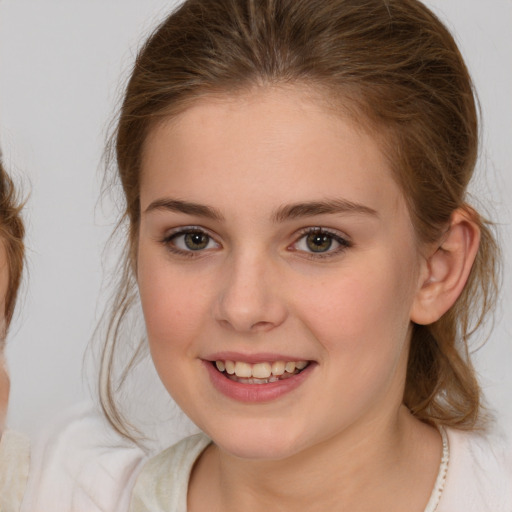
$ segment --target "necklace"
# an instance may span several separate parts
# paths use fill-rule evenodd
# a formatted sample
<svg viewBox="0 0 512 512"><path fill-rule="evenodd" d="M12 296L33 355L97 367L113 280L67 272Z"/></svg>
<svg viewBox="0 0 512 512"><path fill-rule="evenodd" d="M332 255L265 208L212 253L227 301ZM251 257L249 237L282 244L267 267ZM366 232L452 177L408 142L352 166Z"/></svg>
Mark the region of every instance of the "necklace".
<svg viewBox="0 0 512 512"><path fill-rule="evenodd" d="M449 447L448 440L445 428L441 426L437 426L442 438L442 457L438 473L434 487L427 505L424 512L434 512L437 510L445 484L449 461Z"/></svg>

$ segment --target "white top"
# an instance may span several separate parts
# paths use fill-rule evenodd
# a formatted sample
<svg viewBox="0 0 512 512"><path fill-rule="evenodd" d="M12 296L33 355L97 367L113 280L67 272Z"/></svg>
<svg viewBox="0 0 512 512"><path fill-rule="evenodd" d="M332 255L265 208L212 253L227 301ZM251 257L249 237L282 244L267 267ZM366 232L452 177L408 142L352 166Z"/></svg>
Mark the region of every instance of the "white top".
<svg viewBox="0 0 512 512"><path fill-rule="evenodd" d="M210 444L211 440L203 434L196 434L185 439L149 460L138 477L133 492L129 512L187 512L187 496L190 473L195 462L206 447Z"/></svg>
<svg viewBox="0 0 512 512"><path fill-rule="evenodd" d="M444 490L437 512L512 512L512 446L510 441L496 434L488 437L482 434L452 430L448 430L448 439L450 446L450 460Z"/></svg>
<svg viewBox="0 0 512 512"><path fill-rule="evenodd" d="M22 498L24 492L29 470L29 440L21 434L11 431L7 431L2 434L0 442L0 512L19 512Z"/></svg>
<svg viewBox="0 0 512 512"><path fill-rule="evenodd" d="M496 436L491 438L475 433L466 433L451 429L446 429L447 437L443 436L444 444L443 456L435 486L425 512L512 512L512 448L508 443ZM133 492L129 512L186 512L188 483L193 465L202 452L211 441L205 435L199 434L187 438L148 461L138 477Z"/></svg>
<svg viewBox="0 0 512 512"><path fill-rule="evenodd" d="M76 407L45 429L34 443L30 456L30 470L21 512L127 512L186 512L189 475L194 463L210 441L205 435L199 434L185 439L150 459L144 450L113 432L101 413L91 404ZM449 445L449 460L445 477L441 466L438 479L426 512L512 512L512 446L496 435L487 436L447 429L447 446ZM4 447L12 447L9 453L16 454L15 460L27 460L27 449L15 449L14 444L5 442ZM19 467L27 467L27 461ZM6 508L0 512L12 512Z"/></svg>
<svg viewBox="0 0 512 512"><path fill-rule="evenodd" d="M145 453L140 447L116 434L108 424L101 413L91 404L82 404L68 411L43 430L33 443L29 476L21 512L119 512L127 510L130 498L130 491L146 457Z"/></svg>

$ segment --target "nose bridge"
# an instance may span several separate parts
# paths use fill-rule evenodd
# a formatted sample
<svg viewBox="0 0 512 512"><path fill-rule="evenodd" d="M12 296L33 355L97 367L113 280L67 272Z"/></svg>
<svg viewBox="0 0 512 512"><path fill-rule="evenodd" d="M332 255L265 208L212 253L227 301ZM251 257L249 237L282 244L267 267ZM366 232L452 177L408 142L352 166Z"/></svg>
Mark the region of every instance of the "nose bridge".
<svg viewBox="0 0 512 512"><path fill-rule="evenodd" d="M276 289L276 281L274 277L276 270L276 263L262 250L258 251L253 248L246 248L233 252L225 269L225 274L222 280L222 285L217 298L216 313L217 318L221 323L239 331L250 332L268 330L281 324L286 316L286 308L279 289Z"/></svg>

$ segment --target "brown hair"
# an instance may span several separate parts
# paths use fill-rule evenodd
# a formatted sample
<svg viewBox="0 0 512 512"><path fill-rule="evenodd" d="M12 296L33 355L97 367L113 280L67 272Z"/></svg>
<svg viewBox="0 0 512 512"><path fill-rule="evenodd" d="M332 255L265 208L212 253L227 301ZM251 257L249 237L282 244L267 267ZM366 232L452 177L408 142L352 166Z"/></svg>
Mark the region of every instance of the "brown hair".
<svg viewBox="0 0 512 512"><path fill-rule="evenodd" d="M127 88L110 149L124 193L123 219L128 221L129 244L116 300L113 305L101 369L102 406L115 428L126 434L123 418L116 405L112 371L123 320L137 296L133 272L140 214L139 191L142 152L147 135L159 120L179 113L200 96L222 93L229 95L255 88L283 84L305 84L334 100L380 138L397 180L404 192L419 242L438 241L456 208L463 208L478 225L482 233L479 251L466 287L454 306L436 324L414 327L407 374L404 402L420 420L473 429L479 416L480 390L468 354L468 339L492 307L497 288L498 249L488 224L467 203L466 190L476 163L478 148L477 110L471 79L454 39L437 17L418 0L199 0L188 0L164 21L145 42L138 55Z"/></svg>
<svg viewBox="0 0 512 512"><path fill-rule="evenodd" d="M11 321L13 315L19 288L21 282L22 272L24 264L24 245L23 240L25 231L23 222L20 215L22 205L18 198L12 181L3 167L1 160L0 163L0 241L5 247L8 269L8 286L5 301L5 320L7 328Z"/></svg>

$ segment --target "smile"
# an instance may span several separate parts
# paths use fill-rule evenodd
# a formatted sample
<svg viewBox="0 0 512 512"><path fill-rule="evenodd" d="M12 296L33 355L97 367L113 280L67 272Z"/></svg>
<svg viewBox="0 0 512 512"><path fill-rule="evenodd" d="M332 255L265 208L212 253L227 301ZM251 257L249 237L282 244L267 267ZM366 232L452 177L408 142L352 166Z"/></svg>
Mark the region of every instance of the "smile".
<svg viewBox="0 0 512 512"><path fill-rule="evenodd" d="M262 362L251 364L243 361L221 360L216 360L215 366L219 372L223 373L227 378L235 382L247 384L267 384L287 379L299 373L309 365L309 361L284 361Z"/></svg>
<svg viewBox="0 0 512 512"><path fill-rule="evenodd" d="M278 359L262 357L249 356L254 362L236 360L234 355L219 356L210 359L203 360L203 364L215 389L230 399L246 403L267 403L276 400L301 387L303 383L311 378L318 366L316 361Z"/></svg>

